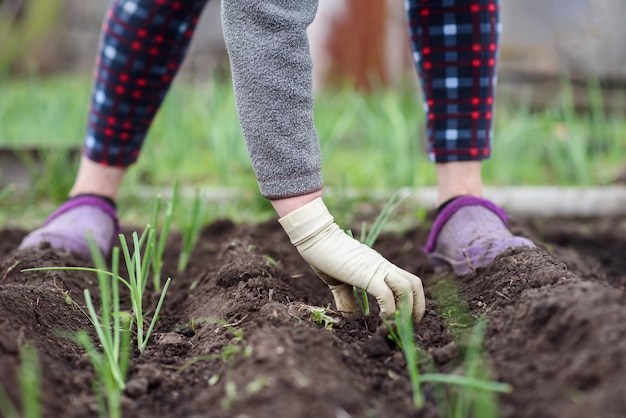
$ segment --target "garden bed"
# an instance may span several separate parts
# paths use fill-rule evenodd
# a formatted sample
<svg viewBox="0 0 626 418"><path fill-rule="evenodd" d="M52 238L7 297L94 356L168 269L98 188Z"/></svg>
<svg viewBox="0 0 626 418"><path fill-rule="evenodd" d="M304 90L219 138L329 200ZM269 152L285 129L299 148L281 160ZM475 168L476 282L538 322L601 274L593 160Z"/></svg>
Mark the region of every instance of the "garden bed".
<svg viewBox="0 0 626 418"><path fill-rule="evenodd" d="M420 412L413 408L411 387L402 351L386 337L386 326L375 316L351 320L342 319L330 330L314 322L307 306L327 307L333 301L329 291L303 262L275 221L259 225L236 225L225 219L204 228L186 272L175 273L181 238L172 234L165 252L164 273L173 279L152 340L144 354L133 353L123 404L123 417L383 417L438 416L433 385L425 385L426 405ZM541 244L542 248L508 250L487 267L450 282L450 274L434 273L420 249L426 240L428 222L403 234L383 234L375 247L393 262L423 278L427 294L427 315L415 329L417 343L431 357L440 373L463 373L460 340L463 330L437 296L440 282L456 284L464 306L472 316L486 315L488 325L484 345L493 370L493 379L513 385L512 393L500 396L500 414L505 417L626 416L626 399L622 394L626 383L626 295L626 217L607 217L600 219L513 219L514 229ZM32 341L40 353L42 400L46 417L84 417L99 414L92 388L93 371L84 350L66 333L92 328L84 310L83 288L98 294L96 275L74 271L20 272L27 267L80 266L86 263L48 248L14 251L26 230L0 230L0 383L19 406L20 390L16 380L21 345Z"/></svg>

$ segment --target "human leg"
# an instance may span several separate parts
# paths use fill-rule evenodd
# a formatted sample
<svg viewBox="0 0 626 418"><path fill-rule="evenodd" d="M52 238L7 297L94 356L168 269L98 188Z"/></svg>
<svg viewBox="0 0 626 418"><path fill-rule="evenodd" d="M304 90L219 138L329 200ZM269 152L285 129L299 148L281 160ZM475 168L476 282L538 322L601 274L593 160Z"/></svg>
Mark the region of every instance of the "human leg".
<svg viewBox="0 0 626 418"><path fill-rule="evenodd" d="M438 191L437 202L438 207L445 203L445 202L458 196L466 195L475 196L482 196L483 192L483 187L481 171L482 166L480 161L456 161L456 162L436 164L437 178L437 187Z"/></svg>
<svg viewBox="0 0 626 418"><path fill-rule="evenodd" d="M499 19L499 0L473 0L469 1L445 0L424 1L408 0L407 6L412 48L423 91L429 159L435 162L438 176L438 215L425 248L427 254L435 267L452 266L457 274L467 274L474 268L486 265L507 248L519 246L534 246L528 239L513 236L508 229L504 211L482 197L481 161L489 157L491 152L492 124L498 51Z"/></svg>
<svg viewBox="0 0 626 418"><path fill-rule="evenodd" d="M118 193L127 170L127 167L114 167L101 164L93 161L87 156L83 154L80 160L78 172L73 186L69 194L71 197L86 194L90 194L102 196L110 199L116 202Z"/></svg>
<svg viewBox="0 0 626 418"><path fill-rule="evenodd" d="M94 81L85 142L78 172L68 200L41 227L25 237L19 248L33 247L48 241L53 247L67 250L85 257L90 257L84 233L91 231L101 251L108 255L115 240L118 230L115 202L127 168L136 161L150 126L169 88L183 61L200 14L208 0L118 0L112 2L104 20L94 76Z"/></svg>

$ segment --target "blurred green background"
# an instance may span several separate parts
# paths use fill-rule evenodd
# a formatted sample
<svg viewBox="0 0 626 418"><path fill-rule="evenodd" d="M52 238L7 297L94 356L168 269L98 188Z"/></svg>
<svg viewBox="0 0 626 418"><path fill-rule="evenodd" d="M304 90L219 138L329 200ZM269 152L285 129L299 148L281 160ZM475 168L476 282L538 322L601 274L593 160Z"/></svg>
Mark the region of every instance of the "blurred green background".
<svg viewBox="0 0 626 418"><path fill-rule="evenodd" d="M486 185L511 185L600 186L625 182L626 110L624 53L609 53L623 28L612 29L608 23L614 14L625 9L622 2L576 0L559 9L555 1L502 2L503 29L493 157L483 165ZM108 2L69 0L0 0L0 191L0 224L32 227L43 220L53 208L65 199L76 172L77 152L83 140L100 25ZM324 0L310 33L311 47L315 64L316 105L315 120L323 151L325 184L339 196L332 205L346 204L353 190L389 195L399 187L432 187L435 183L434 166L425 158L423 115L419 86L412 68L401 8L372 0L378 7L378 13L360 16L336 15ZM144 218L146 200L169 190L177 179L184 188L206 190L210 218L226 216L238 220L264 220L274 215L260 196L239 128L219 21L219 2L213 1L206 9L186 61L151 130L139 162L129 172L119 201L126 220ZM365 29L354 28L355 39L345 40L342 21L356 19L369 23ZM357 64L340 59L342 48L351 48ZM344 0L348 13L365 13L350 0ZM577 19L585 25L574 33L570 27ZM579 39L577 48L568 47L573 39ZM606 53L599 55L597 45L604 45ZM529 13L526 20L511 18ZM373 44L382 46L372 54Z"/></svg>

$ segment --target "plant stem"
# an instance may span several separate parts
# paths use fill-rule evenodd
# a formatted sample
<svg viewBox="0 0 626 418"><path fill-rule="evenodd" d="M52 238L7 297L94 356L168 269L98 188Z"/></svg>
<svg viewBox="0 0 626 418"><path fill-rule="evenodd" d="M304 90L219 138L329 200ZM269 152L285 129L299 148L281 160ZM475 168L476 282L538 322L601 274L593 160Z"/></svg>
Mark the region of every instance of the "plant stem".
<svg viewBox="0 0 626 418"><path fill-rule="evenodd" d="M419 377L421 382L440 383L452 384L465 387L487 391L505 393L512 393L512 388L509 384L481 379L479 379L467 376L448 374L434 373L429 373L427 374L423 374Z"/></svg>
<svg viewBox="0 0 626 418"><path fill-rule="evenodd" d="M171 282L171 278L168 278L164 286L156 308L153 315L150 325L146 333L145 340L142 345L139 346L139 351L142 352L144 351L147 345L148 341L158 317L160 311L167 291L169 287Z"/></svg>
<svg viewBox="0 0 626 418"><path fill-rule="evenodd" d="M421 383L418 363L417 360L417 352L413 335L414 331L413 326L411 309L406 301L400 301L398 310L396 316L399 336L402 343L401 347L403 351L407 365L410 380L413 390L413 402L416 409L422 409L424 401L421 389Z"/></svg>
<svg viewBox="0 0 626 418"><path fill-rule="evenodd" d="M26 418L40 418L42 414L41 408L40 389L41 374L39 358L36 350L34 346L27 344L20 351L20 366L19 377L22 396L22 402L23 416Z"/></svg>

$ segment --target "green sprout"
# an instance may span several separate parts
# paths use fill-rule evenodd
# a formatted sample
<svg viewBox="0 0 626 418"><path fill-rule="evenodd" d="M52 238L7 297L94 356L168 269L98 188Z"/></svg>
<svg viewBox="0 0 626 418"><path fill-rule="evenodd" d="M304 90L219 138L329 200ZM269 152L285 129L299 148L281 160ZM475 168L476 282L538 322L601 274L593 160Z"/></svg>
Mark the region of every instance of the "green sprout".
<svg viewBox="0 0 626 418"><path fill-rule="evenodd" d="M401 203L399 196L399 192L396 191L387 202L382 210L377 217L369 230L368 230L366 222L363 222L361 230L360 241L371 248L376 242L380 234L392 215ZM370 309L368 296L366 291L355 287L354 286L353 291L357 304L365 316L369 316L371 312ZM349 235L352 236L351 232Z"/></svg>
<svg viewBox="0 0 626 418"><path fill-rule="evenodd" d="M148 225L139 239L136 231L132 235L134 250L132 256L129 250L125 238L121 233L119 237L129 276L128 282L119 276L113 276L126 285L130 292L130 297L132 306L132 310L136 320L137 334L137 342L140 353L143 353L146 347L150 336L155 325L167 291L171 282L169 277L164 286L155 310L148 328L144 336L144 321L143 298L146 286L149 266L154 256L154 248L153 244L154 230ZM148 237L142 261L141 249L142 245L146 241L146 237Z"/></svg>
<svg viewBox="0 0 626 418"><path fill-rule="evenodd" d="M294 306L297 307L297 315L300 315L305 312L309 312L314 322L319 325L323 325L325 329L331 330L335 325L339 323L339 320L329 315L329 313L337 313L330 309L330 304L326 307L321 307L308 305L303 303L294 303Z"/></svg>
<svg viewBox="0 0 626 418"><path fill-rule="evenodd" d="M30 343L20 347L20 366L18 372L18 378L21 395L21 401L22 413L20 414L17 408L4 389L0 385L0 414L7 418L41 418L43 415L41 409L41 370L38 353L35 347Z"/></svg>
<svg viewBox="0 0 626 418"><path fill-rule="evenodd" d="M252 347L247 344L242 329L237 328L233 325L221 319L207 317L203 318L194 318L189 322L176 327L175 330L179 330L190 327L195 331L196 324L205 323L216 324L221 326L228 330L233 335L233 341L229 344L223 347L219 353L198 356L189 360L185 363L176 371L176 375L178 375L188 368L197 363L209 360L219 360L228 364L232 361L235 355L241 353L247 357L252 353ZM220 375L215 375L211 378L214 379L214 385L220 379Z"/></svg>
<svg viewBox="0 0 626 418"><path fill-rule="evenodd" d="M164 222L160 232L154 256L152 258L152 270L154 291L157 292L161 291L161 274L163 263L163 257L166 244L170 229L172 219L179 200L178 195L178 182L175 182L173 192L172 199L168 202ZM155 206L150 224L156 229L157 229L161 206L161 197L159 194L156 199Z"/></svg>
<svg viewBox="0 0 626 418"><path fill-rule="evenodd" d="M512 389L510 385L503 383L486 380L479 372L480 356L480 348L487 322L479 322L474 329L470 339L470 349L466 355L466 375L457 375L437 373L419 374L418 352L414 338L412 316L408 304L404 301L399 303L399 309L396 311L394 321L387 321L389 332L389 338L395 342L403 351L413 392L413 404L416 409L421 409L424 405L424 398L422 392L422 383L438 383L459 386L462 390L457 402L456 413L463 412L469 400L475 391L510 393ZM461 414L454 417L465 416Z"/></svg>
<svg viewBox="0 0 626 418"><path fill-rule="evenodd" d="M337 319L332 317L327 314L329 308L317 307L309 307L310 312L313 319L319 325L323 325L325 329L329 330L338 323Z"/></svg>
<svg viewBox="0 0 626 418"><path fill-rule="evenodd" d="M206 212L202 205L202 201L198 188L196 190L191 210L191 217L188 223L181 228L182 232L182 244L181 251L179 255L177 270L180 273L185 270L189 262L191 255L199 237L205 218Z"/></svg>
<svg viewBox="0 0 626 418"><path fill-rule="evenodd" d="M413 392L413 404L416 409L422 409L424 402L421 387L421 382L416 347L413 332L412 311L406 301L401 301L398 305L399 309L395 311L394 323L388 323L389 337L400 347L403 352L405 359Z"/></svg>
<svg viewBox="0 0 626 418"><path fill-rule="evenodd" d="M84 296L91 322L94 326L108 366L108 371L120 390L124 390L126 373L129 361L130 329L133 323L122 320L126 317L121 314L120 304L119 281L110 279L106 270L106 264L103 257L94 241L90 239L89 244L97 275L100 292L100 319L97 313L88 289L84 289ZM114 278L118 276L119 266L119 248L113 248L111 274ZM88 334L84 333L81 337L80 333L78 338L92 359L96 352L87 350L88 346L86 338Z"/></svg>

